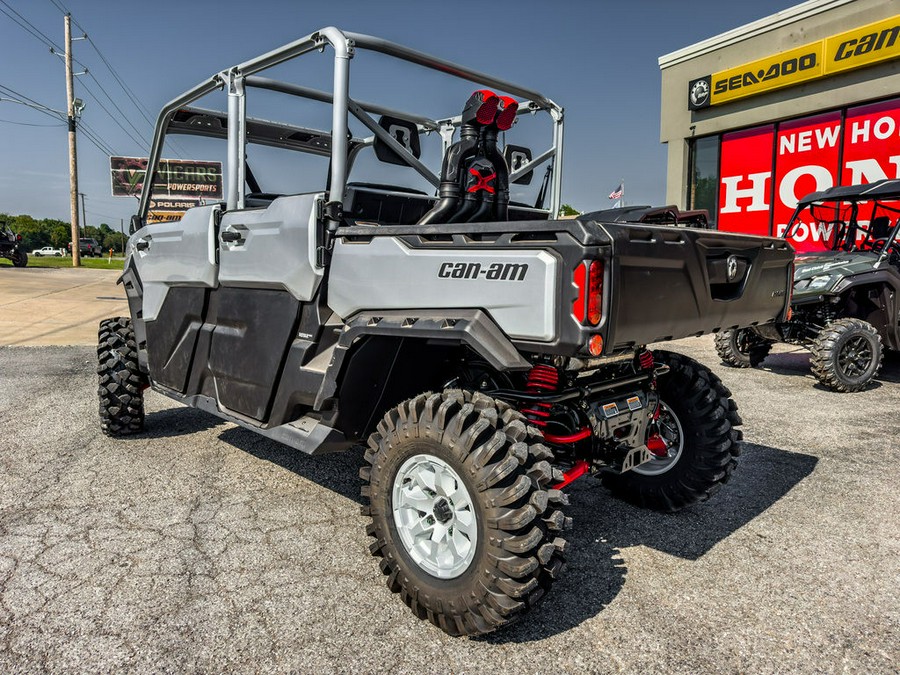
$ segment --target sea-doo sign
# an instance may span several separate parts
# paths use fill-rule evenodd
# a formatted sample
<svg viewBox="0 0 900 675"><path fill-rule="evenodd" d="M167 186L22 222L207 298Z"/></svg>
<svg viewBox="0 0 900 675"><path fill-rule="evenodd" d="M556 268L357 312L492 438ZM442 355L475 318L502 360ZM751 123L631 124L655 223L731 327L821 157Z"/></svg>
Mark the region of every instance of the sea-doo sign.
<svg viewBox="0 0 900 675"><path fill-rule="evenodd" d="M692 80L688 83L688 109L697 110L870 65L900 57L900 15L897 16L845 32L765 58Z"/></svg>

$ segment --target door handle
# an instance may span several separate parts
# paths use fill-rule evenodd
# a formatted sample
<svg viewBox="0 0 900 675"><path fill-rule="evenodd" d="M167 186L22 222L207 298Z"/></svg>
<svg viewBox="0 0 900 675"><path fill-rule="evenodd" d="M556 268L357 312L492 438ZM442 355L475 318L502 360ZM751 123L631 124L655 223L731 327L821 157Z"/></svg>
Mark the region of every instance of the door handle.
<svg viewBox="0 0 900 675"><path fill-rule="evenodd" d="M223 242L230 243L240 243L244 241L243 236L239 232L228 230L221 232L221 238Z"/></svg>
<svg viewBox="0 0 900 675"><path fill-rule="evenodd" d="M142 238L137 241L134 246L136 250L141 251L145 251L149 249L151 243L149 239L144 239Z"/></svg>

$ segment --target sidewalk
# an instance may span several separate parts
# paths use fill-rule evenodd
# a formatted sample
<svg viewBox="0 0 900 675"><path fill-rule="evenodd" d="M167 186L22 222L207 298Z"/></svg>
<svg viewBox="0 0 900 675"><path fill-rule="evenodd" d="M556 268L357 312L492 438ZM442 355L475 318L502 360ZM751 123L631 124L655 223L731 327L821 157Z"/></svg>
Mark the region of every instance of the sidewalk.
<svg viewBox="0 0 900 675"><path fill-rule="evenodd" d="M0 266L0 346L96 345L98 322L105 317L129 315L123 287L115 285L121 270L100 270L80 268L17 268Z"/></svg>

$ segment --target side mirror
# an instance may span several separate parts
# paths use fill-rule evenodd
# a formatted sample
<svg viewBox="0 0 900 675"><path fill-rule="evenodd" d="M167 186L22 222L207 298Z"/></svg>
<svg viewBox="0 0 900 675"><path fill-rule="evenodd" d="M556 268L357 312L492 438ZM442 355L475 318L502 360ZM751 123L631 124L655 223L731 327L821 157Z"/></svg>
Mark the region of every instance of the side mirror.
<svg viewBox="0 0 900 675"><path fill-rule="evenodd" d="M532 159L532 153L530 149L524 146L506 145L504 149L504 156L511 174L533 160ZM525 174L513 182L514 184L529 185L533 178L534 172L530 171Z"/></svg>
<svg viewBox="0 0 900 675"><path fill-rule="evenodd" d="M414 123L385 115L379 119L379 125L389 133L391 137L404 147L418 160L421 156L421 149L418 129ZM375 154L380 161L401 166L410 166L404 159L377 137L374 142Z"/></svg>

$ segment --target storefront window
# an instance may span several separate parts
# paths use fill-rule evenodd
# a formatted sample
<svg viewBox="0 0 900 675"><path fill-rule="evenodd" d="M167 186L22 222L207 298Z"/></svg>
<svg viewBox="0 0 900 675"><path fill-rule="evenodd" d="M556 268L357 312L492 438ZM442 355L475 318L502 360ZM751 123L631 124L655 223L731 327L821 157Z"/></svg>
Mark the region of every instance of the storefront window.
<svg viewBox="0 0 900 675"><path fill-rule="evenodd" d="M719 140L717 136L694 139L691 148L689 189L686 201L688 209L706 209L709 213L711 223L715 223L717 211L717 198L719 178L718 171Z"/></svg>

